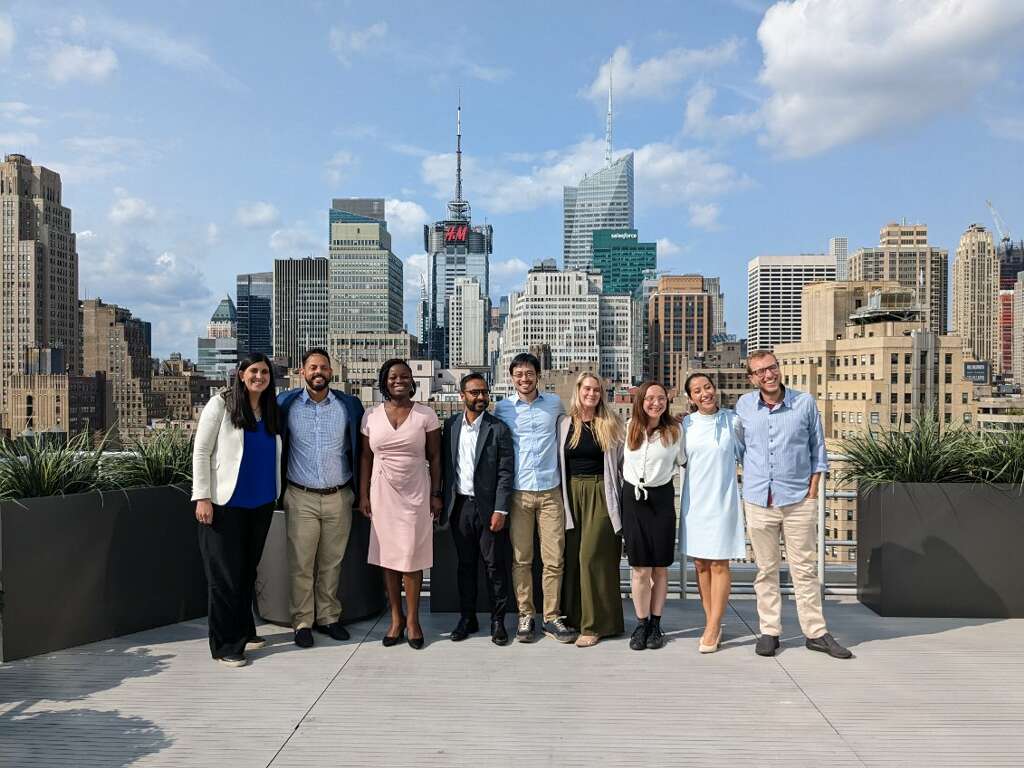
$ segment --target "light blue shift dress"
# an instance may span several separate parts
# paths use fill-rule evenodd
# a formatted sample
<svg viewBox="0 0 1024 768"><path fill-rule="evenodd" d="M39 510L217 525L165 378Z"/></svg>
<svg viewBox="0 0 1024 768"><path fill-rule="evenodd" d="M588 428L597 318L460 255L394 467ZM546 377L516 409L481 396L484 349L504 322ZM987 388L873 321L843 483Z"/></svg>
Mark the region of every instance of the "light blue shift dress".
<svg viewBox="0 0 1024 768"><path fill-rule="evenodd" d="M737 462L742 456L742 435L735 411L721 408L716 414L706 415L696 412L687 415L683 421L686 443L687 464L682 492L680 544L687 556L704 559L743 559L746 555L743 519L736 474Z"/></svg>

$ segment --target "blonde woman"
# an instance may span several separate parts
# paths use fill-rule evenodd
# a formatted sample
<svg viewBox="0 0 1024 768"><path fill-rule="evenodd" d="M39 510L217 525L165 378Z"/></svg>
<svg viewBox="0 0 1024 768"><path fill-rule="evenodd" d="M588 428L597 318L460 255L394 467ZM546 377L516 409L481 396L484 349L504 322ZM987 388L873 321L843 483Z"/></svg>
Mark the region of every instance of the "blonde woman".
<svg viewBox="0 0 1024 768"><path fill-rule="evenodd" d="M601 379L593 373L585 372L578 377L567 416L560 419L558 426L558 444L564 506L571 515L572 527L566 531L561 605L570 626L579 628L577 647L591 647L602 638L622 634L624 627L619 579L619 565L622 548L619 504L621 485L621 466L624 429L620 419L606 407Z"/></svg>
<svg viewBox="0 0 1024 768"><path fill-rule="evenodd" d="M668 568L674 560L676 525L674 475L687 462L682 428L669 413L667 391L660 383L648 382L640 386L634 400L632 416L628 425L623 467L622 518L627 554L632 571L632 595L638 623L630 639L630 649L660 649L665 642L660 620L667 597Z"/></svg>

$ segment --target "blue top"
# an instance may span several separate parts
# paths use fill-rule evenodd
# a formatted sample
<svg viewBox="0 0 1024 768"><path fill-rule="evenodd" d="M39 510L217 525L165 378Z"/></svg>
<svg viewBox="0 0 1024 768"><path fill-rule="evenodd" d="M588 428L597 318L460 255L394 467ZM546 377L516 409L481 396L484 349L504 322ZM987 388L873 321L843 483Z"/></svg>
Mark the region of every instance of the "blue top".
<svg viewBox="0 0 1024 768"><path fill-rule="evenodd" d="M226 506L253 509L275 501L277 496L276 457L277 445L275 436L268 433L262 422L258 420L257 427L254 431L243 430L244 441L242 458L234 491Z"/></svg>
<svg viewBox="0 0 1024 768"><path fill-rule="evenodd" d="M289 450L287 476L290 481L306 487L319 489L340 486L352 479L352 462L347 438L348 415L343 404L329 389L326 397L318 403L311 398L304 387L288 411Z"/></svg>
<svg viewBox="0 0 1024 768"><path fill-rule="evenodd" d="M721 409L714 414L691 413L683 419L687 462L682 492L680 550L691 557L707 559L741 559L746 555L743 521L737 483L737 461L742 457L742 437L735 411Z"/></svg>
<svg viewBox="0 0 1024 768"><path fill-rule="evenodd" d="M494 414L508 425L512 433L515 459L515 490L544 491L558 487L560 483L557 450L557 419L565 412L560 398L550 393L539 393L532 403L522 399L516 394L497 403Z"/></svg>
<svg viewBox="0 0 1024 768"><path fill-rule="evenodd" d="M769 506L769 493L773 505L782 506L800 502L807 497L811 475L827 471L826 445L820 416L814 397L806 393L785 387L783 399L778 405L770 407L762 400L759 391L747 393L739 399L736 409L743 430L745 449L743 464L743 499L759 506Z"/></svg>

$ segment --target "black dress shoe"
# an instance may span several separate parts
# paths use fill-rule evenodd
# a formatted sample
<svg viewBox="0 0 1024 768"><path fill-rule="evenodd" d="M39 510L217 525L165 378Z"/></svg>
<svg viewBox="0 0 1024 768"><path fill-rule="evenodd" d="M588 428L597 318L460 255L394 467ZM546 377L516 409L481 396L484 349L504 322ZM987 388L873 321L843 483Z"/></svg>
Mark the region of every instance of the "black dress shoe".
<svg viewBox="0 0 1024 768"><path fill-rule="evenodd" d="M503 620L499 619L496 619L491 621L491 638L493 643L500 646L506 645L509 641L509 637Z"/></svg>
<svg viewBox="0 0 1024 768"><path fill-rule="evenodd" d="M301 648L308 648L313 646L314 642L313 636L311 630L305 627L295 631L294 636L294 644Z"/></svg>
<svg viewBox="0 0 1024 768"><path fill-rule="evenodd" d="M470 635L479 631L479 626L476 617L470 617L462 616L459 620L456 626L450 633L450 639L457 642L464 640Z"/></svg>
<svg viewBox="0 0 1024 768"><path fill-rule="evenodd" d="M806 639L805 645L808 649L829 654L831 657L839 659L850 659L853 655L849 650L838 643L830 633L826 633L820 637L813 639Z"/></svg>
<svg viewBox="0 0 1024 768"><path fill-rule="evenodd" d="M769 657L774 656L780 644L778 636L762 634L758 639L755 648L755 653L760 656Z"/></svg>
<svg viewBox="0 0 1024 768"><path fill-rule="evenodd" d="M314 629L319 632L325 634L338 641L345 641L350 639L350 634L341 624L339 620L327 625L314 625Z"/></svg>
<svg viewBox="0 0 1024 768"><path fill-rule="evenodd" d="M425 641L423 636L418 638L414 638L410 636L408 639L408 645L415 650L419 650L423 648Z"/></svg>
<svg viewBox="0 0 1024 768"><path fill-rule="evenodd" d="M404 621L396 636L385 635L382 639L382 645L385 647L391 647L401 642L406 628Z"/></svg>

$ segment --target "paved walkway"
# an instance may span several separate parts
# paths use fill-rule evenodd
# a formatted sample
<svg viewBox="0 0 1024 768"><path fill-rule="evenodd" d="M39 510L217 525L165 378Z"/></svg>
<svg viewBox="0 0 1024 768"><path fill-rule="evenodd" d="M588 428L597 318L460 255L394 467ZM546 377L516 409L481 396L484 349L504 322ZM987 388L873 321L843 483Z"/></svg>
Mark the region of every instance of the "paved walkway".
<svg viewBox="0 0 1024 768"><path fill-rule="evenodd" d="M727 615L725 648L719 654L699 656L695 647L704 617L696 600L670 600L663 623L672 640L662 651L631 652L622 638L587 649L563 647L548 638L532 646L494 647L483 634L456 645L445 638L454 616L422 614L429 645L419 653L404 645L386 650L379 642L387 620L352 625L353 641L338 644L317 635L317 647L300 652L284 627L264 626L270 645L244 669L227 669L210 661L203 622L185 623L40 657L0 665L0 766L46 767L179 766L245 767L558 765L563 766L712 765L791 766L1021 766L1024 760L1024 621L882 619L851 600L827 602L831 630L854 649L857 658L843 662L804 650L789 601L785 625L792 631L775 660L753 655L754 602L738 597Z"/></svg>

